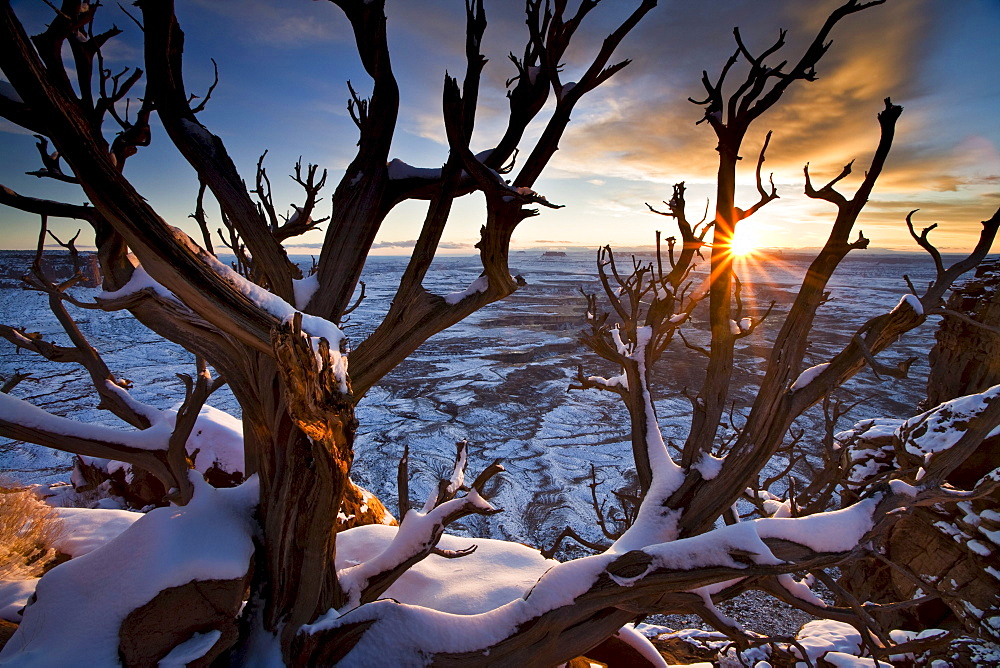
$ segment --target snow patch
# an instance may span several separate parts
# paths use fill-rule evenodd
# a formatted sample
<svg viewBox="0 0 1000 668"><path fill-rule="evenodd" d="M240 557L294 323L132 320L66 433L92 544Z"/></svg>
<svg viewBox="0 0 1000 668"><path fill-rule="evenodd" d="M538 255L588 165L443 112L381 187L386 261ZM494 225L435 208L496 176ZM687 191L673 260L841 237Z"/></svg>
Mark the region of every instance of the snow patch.
<svg viewBox="0 0 1000 668"><path fill-rule="evenodd" d="M963 436L970 421L983 412L992 401L1000 399L1000 385L996 385L981 393L963 396L941 404L930 410L909 419L897 429L896 435L903 443L907 452L923 458L926 463L935 454L951 448Z"/></svg>
<svg viewBox="0 0 1000 668"><path fill-rule="evenodd" d="M829 363L822 363L806 369L798 376L789 389L794 392L806 386L822 373L829 367Z"/></svg>
<svg viewBox="0 0 1000 668"><path fill-rule="evenodd" d="M622 627L616 635L621 640L630 646L638 652L653 666L660 668L668 668L668 665L654 645L649 640L646 636L636 629L635 625L630 623Z"/></svg>
<svg viewBox="0 0 1000 668"><path fill-rule="evenodd" d="M628 382L626 373L621 373L621 374L608 378L596 376L588 376L587 381L591 383L609 388L613 388L620 387L627 390L628 388Z"/></svg>
<svg viewBox="0 0 1000 668"><path fill-rule="evenodd" d="M62 523L64 530L54 542L53 547L73 558L77 558L94 551L117 537L144 515L140 513L122 510L75 508L58 508L54 510Z"/></svg>
<svg viewBox="0 0 1000 668"><path fill-rule="evenodd" d="M907 306L919 315L923 315L924 311L923 306L918 297L915 295L909 293L903 295L900 299L899 303L892 309L892 313L898 312L904 308L904 305Z"/></svg>
<svg viewBox="0 0 1000 668"><path fill-rule="evenodd" d="M543 574L558 562L545 558L536 550L522 544L492 539L458 537L445 534L437 545L443 550L461 550L476 544L477 551L460 559L449 559L435 555L428 556L405 573L383 594L383 598L392 598L402 603L425 606L444 612L459 614L476 614L486 612L523 597ZM339 570L359 564L384 551L397 534L399 528L385 525L364 525L338 533L336 563Z"/></svg>
<svg viewBox="0 0 1000 668"><path fill-rule="evenodd" d="M188 119L182 118L180 122L185 131L190 135L210 154L214 156L216 153L216 138L203 126L199 123Z"/></svg>
<svg viewBox="0 0 1000 668"><path fill-rule="evenodd" d="M19 612L25 605L30 596L34 593L39 578L28 578L30 579L0 580L0 619L17 623L21 623L21 617Z"/></svg>
<svg viewBox="0 0 1000 668"><path fill-rule="evenodd" d="M890 488L894 494L906 495L912 498L916 497L920 489L903 481L898 479L889 481Z"/></svg>
<svg viewBox="0 0 1000 668"><path fill-rule="evenodd" d="M817 660L825 654L828 660L833 652L845 654L856 661L861 648L862 642L860 634L853 626L845 623L828 620L815 620L807 623L800 629L797 635L798 644L805 650L805 658L799 648L793 645L790 650L796 657L801 659L808 658L812 665L816 665Z"/></svg>
<svg viewBox="0 0 1000 668"><path fill-rule="evenodd" d="M214 646L223 633L217 628L204 633L196 633L188 640L175 647L162 659L158 663L158 668L185 668L188 664L201 658Z"/></svg>
<svg viewBox="0 0 1000 668"><path fill-rule="evenodd" d="M980 556L985 557L989 557L993 552L982 542L976 539L967 541L966 545L971 551Z"/></svg>
<svg viewBox="0 0 1000 668"><path fill-rule="evenodd" d="M129 613L153 599L162 590L198 580L229 579L243 577L254 549L252 537L257 528L252 515L260 493L256 476L233 489L214 489L194 472L190 476L196 492L187 506L158 508L141 517L118 536L98 549L56 567L39 580L36 590L36 601L26 608L19 628L0 652L0 665L65 665L118 666L119 627Z"/></svg>
<svg viewBox="0 0 1000 668"><path fill-rule="evenodd" d="M488 276L483 275L474 280L463 292L455 292L445 295L444 300L449 305L456 305L464 299L472 295L485 292L489 286Z"/></svg>
<svg viewBox="0 0 1000 668"><path fill-rule="evenodd" d="M805 580L795 580L791 574L782 574L777 576L778 583L795 598L802 600L822 608L827 607L827 603L813 592Z"/></svg>
<svg viewBox="0 0 1000 668"><path fill-rule="evenodd" d="M578 82L568 82L562 86L562 88L559 94L559 100L562 101L576 86Z"/></svg>
<svg viewBox="0 0 1000 668"><path fill-rule="evenodd" d="M700 458L692 467L700 473L703 479L708 480L712 480L718 475L722 468L724 462L724 458L718 458L713 456L707 452L703 452Z"/></svg>
<svg viewBox="0 0 1000 668"><path fill-rule="evenodd" d="M295 305L297 309L305 309L307 305L319 287L318 274L314 274L302 279L293 280L293 289Z"/></svg>
<svg viewBox="0 0 1000 668"><path fill-rule="evenodd" d="M4 80L0 80L0 95L17 103L23 103L23 101L19 94L10 82Z"/></svg>
<svg viewBox="0 0 1000 668"><path fill-rule="evenodd" d="M201 410L186 444L187 452L193 457L196 470L204 472L214 465L228 473L245 472L243 429L242 421L225 412L206 404Z"/></svg>

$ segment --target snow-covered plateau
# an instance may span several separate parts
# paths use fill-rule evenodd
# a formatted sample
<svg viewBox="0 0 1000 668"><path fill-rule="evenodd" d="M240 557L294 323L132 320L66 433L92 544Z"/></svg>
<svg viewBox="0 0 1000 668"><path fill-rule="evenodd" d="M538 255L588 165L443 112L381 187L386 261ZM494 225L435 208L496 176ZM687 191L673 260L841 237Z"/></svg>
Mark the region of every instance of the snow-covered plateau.
<svg viewBox="0 0 1000 668"><path fill-rule="evenodd" d="M493 503L506 511L490 517L473 516L451 527L451 533L510 539L545 548L567 524L595 539L590 489L591 465L595 467L602 499L632 479L627 412L614 395L595 391L567 391L578 369L611 377L615 372L576 341L586 322L586 304L579 290L599 291L593 253L580 250L554 260L537 251L513 252L511 264L528 282L510 298L485 308L428 341L367 394L358 407L360 427L352 478L395 508L396 466L405 446L410 448L411 497L425 498L452 465L455 441L465 438L471 443L469 472L477 472L499 457L508 471L499 478ZM845 262L832 281L830 300L823 306L805 364L819 364L849 341L852 332L871 315L893 309L907 290L903 273L918 285L932 277L933 265L919 254L876 255L859 253ZM183 399L183 386L174 374L194 371L193 356L144 328L127 313L70 309L82 330L115 373L134 382L133 396L158 408L171 408ZM751 315L758 316L774 299L775 311L753 334L738 343L736 409L753 400L751 380L763 373L768 341L774 336L807 264L809 256L787 253L739 269ZM85 422L118 426L117 418L98 409L89 379L80 367L49 362L0 345L0 377L28 371L32 376L18 385L13 394L51 412ZM918 355L908 380L878 379L869 371L861 373L843 390L845 398L864 400L844 421L914 415L926 383L926 352L934 341L931 323L879 356L887 364ZM680 390L698 386L704 361L677 341L655 369L653 391L659 421L667 441L681 442L687 429L690 407ZM350 342L361 341L386 312L406 258L373 256L364 270L367 297L343 328ZM73 456L32 445L0 439L0 471L24 483L68 480ZM47 340L66 341L42 294L22 289L15 279L0 280L0 322L42 333ZM476 257L447 257L436 260L425 284L440 296L460 292L476 280L480 268ZM27 270L30 255L3 252L3 275L10 277ZM239 418L239 407L225 387L208 403ZM822 416L814 410L800 424L820 436ZM77 297L90 300L99 290L80 288ZM704 329L704 319L697 310L691 326Z"/></svg>
<svg viewBox="0 0 1000 668"><path fill-rule="evenodd" d="M453 523L441 546L464 550L473 535L482 552L461 562L466 578L434 575L436 567L451 575L455 565L431 556L386 592L401 603L435 601L432 628L447 633L434 615L507 615L514 624L521 608L536 604L522 594L557 565L521 543L544 549L566 525L592 540L600 540L594 521L592 479L599 504L633 482L628 414L613 393L568 390L578 370L611 378L616 374L576 340L591 316L580 293L599 291L592 253L570 252L557 260L532 251L515 253L511 262L528 283L509 299L486 308L428 341L367 394L356 409L360 424L352 478L395 509L396 467L405 447L409 449L411 498L427 497L450 473L456 440L469 440L469 472L477 472L499 458L507 470L488 491L492 505L506 512ZM144 531L189 556L198 574L207 567L184 541L190 536L223 535L212 527L221 498L232 506L234 538L223 541L239 553L229 563L212 558L212 578L239 578L249 553L255 480L218 495L194 474L200 493L184 510L162 508L134 526L138 514L114 509L107 498L99 510L57 509L65 531L54 547L74 558L48 582L43 602L27 609L16 642L0 658L32 656L48 662L51 652L72 647L43 634L65 634L43 623L52 606L65 607L54 592L81 597L119 620L106 625L84 607L69 617L70 633L93 652L95 662L113 662L120 619L138 604L125 597L119 606L76 589L94 586L90 561L103 564L111 553L130 560L136 545L149 547ZM933 266L918 255L861 256L846 261L831 284L830 298L823 304L802 373L791 389L806 386L867 318L906 303L904 273L916 285L932 277ZM125 312L73 309L78 326L119 378L130 379L134 398L158 409L173 408L185 391L176 374L194 371L192 355L148 331ZM752 333L738 342L734 413L749 406L770 345L808 263L807 255L769 254L763 264L741 266L745 322L755 322ZM111 415L98 409L89 378L80 367L48 362L0 345L0 377L30 373L11 394L55 415L105 428L121 427ZM861 373L842 389L842 398L856 405L839 429L864 419L905 418L915 415L926 384L926 353L933 342L933 325L913 333L880 357L886 365L917 356L908 379L880 379L870 372ZM691 406L681 390L699 385L704 360L677 342L653 372L653 389L658 421L667 445L684 440ZM41 333L45 339L63 344L65 337L41 294L23 289L14 279L28 255L0 251L0 322ZM342 328L349 342L361 342L386 312L406 260L371 257L363 275L368 297ZM5 439L0 442L0 473L21 483L51 483L70 478L71 455ZM828 620L802 628L800 649L813 661L821 654L838 665L857 665L858 641L852 628ZM475 257L437 259L424 285L447 299L479 290L479 263ZM210 423L228 432L207 431L230 445L239 429L239 406L225 387L210 399ZM353 548L366 554L393 540L395 528L372 526L347 532L337 557L350 567ZM0 617L21 619L19 612L35 581L0 581ZM179 666L202 655L217 639L197 633L167 656ZM808 442L823 437L823 415L816 409L799 420ZM138 578L137 602L172 584ZM705 319L697 310L691 317L689 341L705 340ZM646 652L654 649L628 626L618 636ZM716 475L719 460L708 457L697 465L707 479ZM76 299L92 302L99 288L78 288ZM514 564L501 578L495 578L495 563ZM757 323L773 300L774 310L759 327ZM843 536L841 522L824 536ZM218 448L199 441L200 451L217 452ZM671 542L664 559L682 546ZM670 617L670 625L688 623ZM192 535L186 521L199 529Z"/></svg>

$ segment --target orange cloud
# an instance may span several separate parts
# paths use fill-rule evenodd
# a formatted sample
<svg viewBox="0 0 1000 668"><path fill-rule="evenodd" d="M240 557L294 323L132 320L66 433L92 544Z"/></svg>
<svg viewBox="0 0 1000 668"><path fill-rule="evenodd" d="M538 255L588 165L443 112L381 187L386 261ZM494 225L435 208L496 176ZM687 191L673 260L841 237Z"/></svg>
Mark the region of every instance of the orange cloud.
<svg viewBox="0 0 1000 668"><path fill-rule="evenodd" d="M928 64L935 58L933 34L947 8L925 0L904 4L889 4L846 19L835 29L831 50L819 65L817 82L796 82L779 104L759 120L744 142L741 184L753 186L753 163L766 130L774 131L764 171L774 173L782 198L758 214L775 245L787 245L790 238L812 245L821 244L834 214L829 205L802 197L802 166L809 161L814 181L824 183L854 159L854 176L839 187L849 197L869 165L880 135L876 116L888 95L906 108L897 128L893 150L863 219L863 229L880 245L910 247L903 219L918 201L943 225L935 233L949 245L970 247L978 236L978 221L995 211L1000 168L996 129L988 124L979 129L942 124L933 86L940 84L927 76ZM717 164L714 133L704 124L695 126L700 110L684 98L700 94L695 69L689 66L694 51L717 69L707 68L712 78L731 51L731 34L717 23L711 26L729 38L730 45L721 47L716 36L712 54L697 41L704 40L706 15L683 8L644 30L645 48L632 69L582 103L591 110L577 117L553 165L559 174L630 180L649 184L649 199L664 195L664 182L714 183ZM829 3L782 3L790 42L779 58L795 60L830 11ZM773 14L733 15L751 49L765 48L775 38ZM654 64L680 61L684 72ZM593 203L599 207L609 200L595 195ZM666 34L681 35L675 42L662 36ZM740 82L734 67L731 84Z"/></svg>

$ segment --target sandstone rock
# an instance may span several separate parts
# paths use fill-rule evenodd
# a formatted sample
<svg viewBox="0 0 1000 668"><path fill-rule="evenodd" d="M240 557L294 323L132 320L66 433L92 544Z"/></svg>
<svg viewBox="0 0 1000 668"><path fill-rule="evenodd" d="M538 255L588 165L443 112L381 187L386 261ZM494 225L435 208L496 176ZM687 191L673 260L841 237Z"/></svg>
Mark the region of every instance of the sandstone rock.
<svg viewBox="0 0 1000 668"><path fill-rule="evenodd" d="M894 525L885 542L886 557L898 567L890 567L872 558L842 567L841 584L859 599L884 603L910 600L926 594L938 595L939 599L910 610L874 614L886 628L964 627L965 632L997 642L1000 638L1000 572L996 567L1000 546L1000 493L995 492L969 502L916 509ZM945 317L935 334L937 342L930 355L931 370L924 408L930 408L963 395L979 393L1000 382L1000 336L955 317ZM986 262L977 269L976 276L954 289L946 307L990 326L1000 326L1000 262ZM971 489L997 466L1000 437L987 438L967 460L949 475L947 482L960 489ZM895 468L917 467L924 463L918 452L910 452L897 439ZM950 428L963 429L960 419ZM871 467L873 473L881 472L879 468Z"/></svg>
<svg viewBox="0 0 1000 668"><path fill-rule="evenodd" d="M982 519L973 528L947 510L919 508L911 515L903 518L893 527L888 544L888 558L920 576L921 584L896 569L890 576L900 600L910 600L935 589L941 594L944 605L924 606L918 611L920 624L926 627L947 627L952 614L973 635L1000 642L1000 581L986 569L992 566L995 573L997 547L977 532L976 527L982 526ZM991 508L996 508L997 500L992 498ZM970 514L975 512L970 503L967 509Z"/></svg>
<svg viewBox="0 0 1000 668"><path fill-rule="evenodd" d="M929 355L931 369L928 379L928 396L925 404L927 408L962 395L980 392L1000 382L1000 335L996 334L954 317L945 317L935 333L936 343ZM983 262L977 269L975 277L954 288L947 302L947 308L967 315L979 322L993 326L1000 324L1000 262Z"/></svg>
<svg viewBox="0 0 1000 668"><path fill-rule="evenodd" d="M357 526L372 524L384 524L396 527L397 521L385 507L379 499L363 488L350 481L345 492L336 528L338 532Z"/></svg>

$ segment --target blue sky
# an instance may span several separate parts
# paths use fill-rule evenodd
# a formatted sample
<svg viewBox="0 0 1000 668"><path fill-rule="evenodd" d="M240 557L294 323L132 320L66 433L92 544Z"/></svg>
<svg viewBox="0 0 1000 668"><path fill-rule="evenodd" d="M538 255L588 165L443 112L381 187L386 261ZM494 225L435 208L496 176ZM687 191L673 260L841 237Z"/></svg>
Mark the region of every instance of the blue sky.
<svg viewBox="0 0 1000 668"><path fill-rule="evenodd" d="M875 116L887 95L904 107L893 154L859 226L877 247L911 249L903 220L907 211L918 208L917 225L941 224L932 236L944 250L968 249L975 243L980 222L1000 205L1000 4L995 0L892 0L841 23L815 83L800 83L774 111L759 120L746 141L745 203L753 203L752 166L764 133L774 130L765 170L773 170L781 198L741 225L763 245L787 247L820 246L834 213L831 206L802 196L802 165L808 161L817 183L831 178L852 158L860 176L879 137ZM709 4L663 0L621 47L617 55L635 62L580 103L559 151L535 190L566 207L526 221L514 236L514 247L647 245L668 220L646 213L645 203L668 199L672 182L687 181L693 218L699 216L711 194L715 167L714 136L687 97L700 95L701 70L716 74L732 50L732 28L738 24L748 42L759 49L769 45L781 27L790 30L786 57L793 60L836 2L788 0L721 0ZM306 0L177 0L178 15L186 36L185 66L188 91L199 93L211 82L211 58L218 62L221 82L200 120L222 138L247 181L252 181L257 157L265 150L279 212L302 199L288 175L297 157L330 170L330 184L339 179L355 148L357 132L346 111L348 78L363 95L370 86L355 53L349 26L332 3ZM402 104L393 155L417 166L438 167L447 155L439 107L444 72L463 73L463 0L388 0L387 11L394 66L401 88ZM504 81L514 73L506 52L521 52L526 32L519 0L487 1L486 68L473 150L489 149L501 134L505 113ZM190 231L197 180L158 130L151 146L129 161L126 172L165 219ZM3 121L0 125L0 182L25 194L77 202L84 201L76 187L23 175L40 167L31 135ZM638 1L606 0L589 18L568 57L563 80L572 81L605 34ZM115 68L142 63L139 29L113 4L101 9L99 25L116 24L126 31L105 52ZM416 238L423 210L417 203L394 210L376 241L380 252L405 252L407 241ZM460 204L444 236L451 252L473 252L484 209L475 196ZM33 248L38 219L2 208L3 248ZM40 0L19 0L13 5L31 32L39 31L51 10ZM300 238L292 252L316 252L323 236L319 231ZM72 221L55 221L56 231L70 236L78 227ZM861 176L842 184L850 196ZM326 216L328 197L318 208Z"/></svg>

